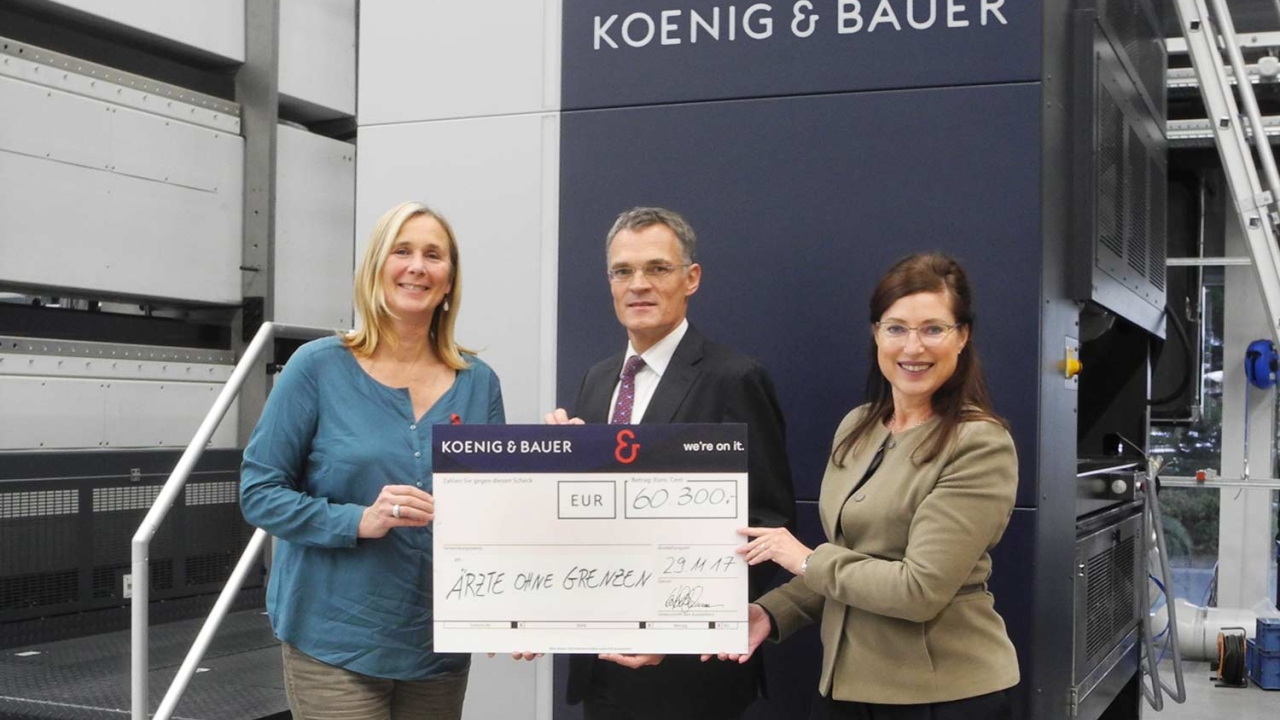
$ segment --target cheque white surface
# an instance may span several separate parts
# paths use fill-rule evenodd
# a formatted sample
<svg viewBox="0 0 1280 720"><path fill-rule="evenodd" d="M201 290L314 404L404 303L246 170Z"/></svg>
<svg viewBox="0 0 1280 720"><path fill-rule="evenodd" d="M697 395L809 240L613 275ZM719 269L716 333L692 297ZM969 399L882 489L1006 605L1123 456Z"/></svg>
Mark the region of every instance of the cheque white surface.
<svg viewBox="0 0 1280 720"><path fill-rule="evenodd" d="M735 530L747 525L747 473L600 473L552 474L437 473L433 481L438 515L434 525L434 646L440 652L689 653L746 651L748 567L734 551L746 541Z"/></svg>

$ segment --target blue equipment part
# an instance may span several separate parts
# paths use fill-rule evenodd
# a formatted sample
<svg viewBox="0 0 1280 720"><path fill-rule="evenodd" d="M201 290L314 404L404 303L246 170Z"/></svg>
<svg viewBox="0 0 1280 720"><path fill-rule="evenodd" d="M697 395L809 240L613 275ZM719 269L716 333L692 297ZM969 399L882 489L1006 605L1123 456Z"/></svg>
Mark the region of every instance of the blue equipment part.
<svg viewBox="0 0 1280 720"><path fill-rule="evenodd" d="M1276 384L1276 374L1280 367L1280 359L1275 346L1269 339L1254 340L1248 347L1245 356L1245 370L1248 381L1253 385L1261 389L1268 389Z"/></svg>

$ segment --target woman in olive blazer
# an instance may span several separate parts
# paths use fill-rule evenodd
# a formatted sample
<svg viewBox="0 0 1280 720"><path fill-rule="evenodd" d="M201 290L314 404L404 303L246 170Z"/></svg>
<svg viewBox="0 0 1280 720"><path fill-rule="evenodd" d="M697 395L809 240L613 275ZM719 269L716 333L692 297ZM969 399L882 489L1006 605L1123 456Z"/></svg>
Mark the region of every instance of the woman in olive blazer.
<svg viewBox="0 0 1280 720"><path fill-rule="evenodd" d="M751 565L772 560L797 576L787 584L765 595L750 607L750 644L752 651L766 638L780 641L805 624L821 622L823 661L813 719L1011 718L1006 690L1019 682L1017 657L985 584L991 573L990 549L1000 540L1012 512L1017 484L1017 457L1006 424L991 409L972 339L973 314L970 288L962 268L948 256L926 252L897 262L879 283L870 302L876 357L868 382L868 403L848 413L838 429L820 493L819 513L827 541L811 550L782 528L748 528L743 532L754 539L740 550Z"/></svg>

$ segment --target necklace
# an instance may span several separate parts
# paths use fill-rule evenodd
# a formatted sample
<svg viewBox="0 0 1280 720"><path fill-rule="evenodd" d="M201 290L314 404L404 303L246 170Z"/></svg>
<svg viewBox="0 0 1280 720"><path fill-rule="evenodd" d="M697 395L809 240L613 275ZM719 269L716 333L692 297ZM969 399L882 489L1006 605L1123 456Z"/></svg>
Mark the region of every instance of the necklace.
<svg viewBox="0 0 1280 720"><path fill-rule="evenodd" d="M928 415L908 426L899 428L895 431L893 429L896 419L896 413L890 415L888 422L888 426L892 433L901 433L915 428L921 425L931 419L932 415Z"/></svg>

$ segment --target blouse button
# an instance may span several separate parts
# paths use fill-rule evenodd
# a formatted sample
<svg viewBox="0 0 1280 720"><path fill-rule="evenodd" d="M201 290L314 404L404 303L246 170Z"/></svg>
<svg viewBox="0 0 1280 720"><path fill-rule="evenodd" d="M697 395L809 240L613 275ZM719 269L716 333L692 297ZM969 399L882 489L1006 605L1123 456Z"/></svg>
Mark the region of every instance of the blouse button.
<svg viewBox="0 0 1280 720"><path fill-rule="evenodd" d="M411 424L408 428L412 431L416 430L416 424Z"/></svg>
<svg viewBox="0 0 1280 720"><path fill-rule="evenodd" d="M419 452L415 452L414 455L415 459L416 458L420 457L421 453Z"/></svg>
<svg viewBox="0 0 1280 720"><path fill-rule="evenodd" d="M420 482L419 482L415 484L417 485L416 486L420 488L421 487L424 485Z"/></svg>
<svg viewBox="0 0 1280 720"><path fill-rule="evenodd" d="M855 502L861 502L865 499L865 495L860 492L855 494L853 498Z"/></svg>

